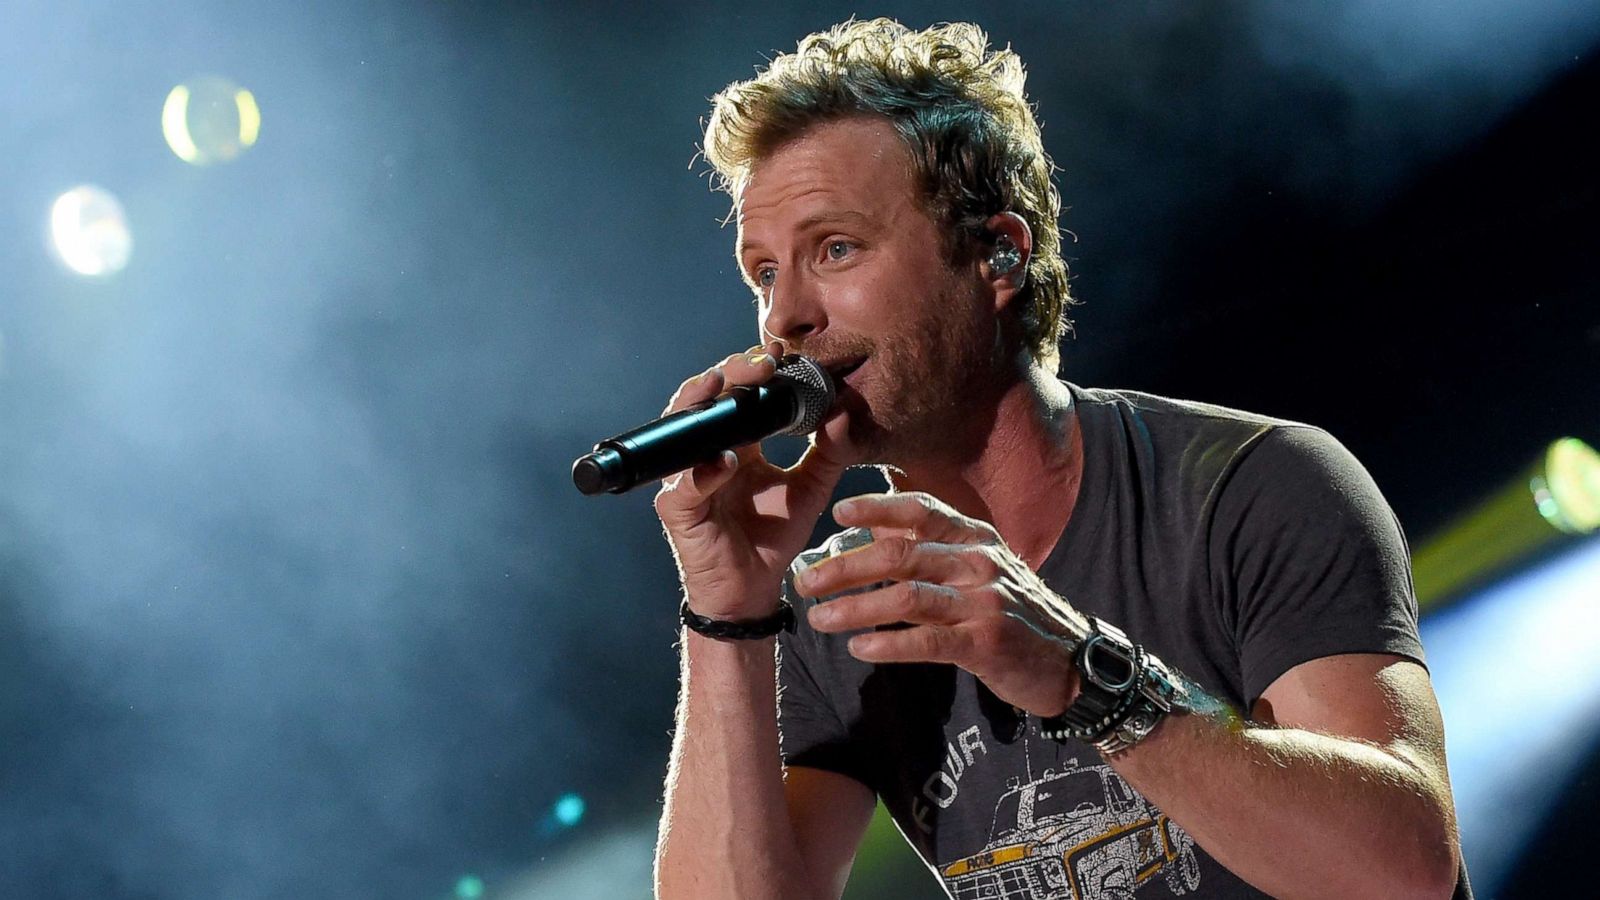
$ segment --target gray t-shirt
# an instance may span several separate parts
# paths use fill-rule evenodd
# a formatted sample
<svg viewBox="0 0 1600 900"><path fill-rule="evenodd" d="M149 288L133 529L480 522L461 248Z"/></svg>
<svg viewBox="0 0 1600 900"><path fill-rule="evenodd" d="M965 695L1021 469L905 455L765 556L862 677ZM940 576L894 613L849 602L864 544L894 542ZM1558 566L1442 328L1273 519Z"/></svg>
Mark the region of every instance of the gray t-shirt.
<svg viewBox="0 0 1600 900"><path fill-rule="evenodd" d="M1083 433L1085 471L1076 508L1061 538L1038 572L1048 585L1080 609L1113 624L1236 709L1246 710L1277 677L1302 662L1335 654L1385 652L1423 661L1406 546L1400 527L1369 475L1346 449L1321 429L1221 408L1123 391L1069 386ZM843 773L875 790L908 840L955 898L1168 896L1261 897L1199 848L1185 831L1139 795L1085 743L1057 744L1038 735L1038 718L1020 715L962 669L936 664L869 665L848 655L845 635L820 635L804 623L809 602L789 591L800 617L796 633L782 636L780 716L784 762ZM863 539L847 530L796 560L797 568ZM1456 897L1471 897L1463 870Z"/></svg>

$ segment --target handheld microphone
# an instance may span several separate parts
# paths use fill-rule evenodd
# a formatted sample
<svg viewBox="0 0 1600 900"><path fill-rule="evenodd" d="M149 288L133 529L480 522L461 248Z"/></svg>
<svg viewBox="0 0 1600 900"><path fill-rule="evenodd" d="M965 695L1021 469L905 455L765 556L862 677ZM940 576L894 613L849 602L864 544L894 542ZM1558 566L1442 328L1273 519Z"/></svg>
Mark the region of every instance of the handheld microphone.
<svg viewBox="0 0 1600 900"><path fill-rule="evenodd" d="M585 496L601 492L622 493L636 486L717 458L721 453L778 434L806 435L814 431L834 405L837 391L831 375L814 360L792 354L779 360L774 376L763 384L737 386L720 398L705 401L595 444L594 450L575 460L572 470L573 483Z"/></svg>

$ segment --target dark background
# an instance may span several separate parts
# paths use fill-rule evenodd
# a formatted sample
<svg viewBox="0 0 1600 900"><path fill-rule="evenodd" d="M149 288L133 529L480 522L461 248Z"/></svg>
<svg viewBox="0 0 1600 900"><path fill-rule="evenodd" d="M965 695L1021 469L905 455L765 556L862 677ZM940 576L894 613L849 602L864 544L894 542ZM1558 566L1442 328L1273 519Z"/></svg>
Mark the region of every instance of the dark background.
<svg viewBox="0 0 1600 900"><path fill-rule="evenodd" d="M851 15L893 15L912 25L971 18L1022 54L1066 203L1078 335L1063 346L1065 378L1229 405L1326 426L1366 463L1415 541L1435 532L1564 434L1600 441L1597 154L1600 9L1589 3L944 3L717 5L487 3L163 4L19 0L0 30L0 758L0 895L76 897L438 897L471 895L463 874L484 878L490 896L642 896L676 689L675 581L646 490L619 498L577 496L567 468L595 440L654 415L676 382L755 339L754 315L731 264L726 206L694 156L709 95L805 34ZM160 104L171 86L201 73L223 74L254 91L264 115L260 143L230 165L187 167L161 141ZM55 266L41 238L52 197L86 181L120 196L135 236L133 263L115 278L87 283ZM1553 896L1584 882L1566 841L1549 841L1479 896ZM1583 828L1595 807L1593 765L1572 788L1549 834ZM553 812L566 794L584 797L586 815L569 828Z"/></svg>

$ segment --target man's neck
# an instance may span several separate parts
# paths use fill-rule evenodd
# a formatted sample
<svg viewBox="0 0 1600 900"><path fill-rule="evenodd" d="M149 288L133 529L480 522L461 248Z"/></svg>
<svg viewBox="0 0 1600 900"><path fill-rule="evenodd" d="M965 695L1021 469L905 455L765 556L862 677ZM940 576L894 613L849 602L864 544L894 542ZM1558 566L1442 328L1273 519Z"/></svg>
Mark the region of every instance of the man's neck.
<svg viewBox="0 0 1600 900"><path fill-rule="evenodd" d="M1010 548L1036 570L1062 535L1076 502L1083 473L1083 446L1076 410L1066 385L1043 369L1029 365L1024 375L1002 393L986 434L971 436L970 450L957 459L929 457L907 466L888 468L888 478L896 491L925 491L967 515L992 523Z"/></svg>

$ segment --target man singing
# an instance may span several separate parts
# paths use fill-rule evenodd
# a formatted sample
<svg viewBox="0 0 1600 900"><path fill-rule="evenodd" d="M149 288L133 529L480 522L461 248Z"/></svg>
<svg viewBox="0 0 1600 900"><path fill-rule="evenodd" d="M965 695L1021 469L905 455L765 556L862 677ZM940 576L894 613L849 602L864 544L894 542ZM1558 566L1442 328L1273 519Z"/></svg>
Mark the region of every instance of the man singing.
<svg viewBox="0 0 1600 900"><path fill-rule="evenodd" d="M1467 897L1438 710L1419 644L1404 536L1368 474L1336 440L1317 428L1202 404L1067 384L1056 376L1068 292L1058 230L1059 201L1015 53L991 50L978 27L954 24L918 32L878 19L821 32L716 97L703 148L735 204L738 265L757 298L762 343L682 384L669 411L772 376L774 355L804 352L836 374L841 400L795 467L777 469L753 445L667 480L655 500L684 583L683 681L655 870L658 895L674 898L838 898L877 797L952 897ZM844 468L879 465L893 489L840 502L833 517L847 529L816 550L803 550Z"/></svg>

